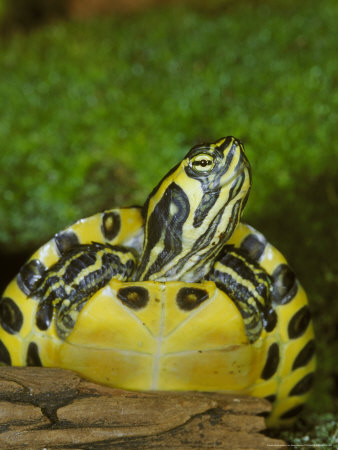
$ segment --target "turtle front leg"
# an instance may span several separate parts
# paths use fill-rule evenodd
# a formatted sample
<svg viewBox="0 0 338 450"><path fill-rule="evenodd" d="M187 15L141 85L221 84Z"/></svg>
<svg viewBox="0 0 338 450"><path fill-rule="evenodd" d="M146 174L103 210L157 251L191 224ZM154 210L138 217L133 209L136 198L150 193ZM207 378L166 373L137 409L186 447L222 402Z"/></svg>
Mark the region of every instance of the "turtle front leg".
<svg viewBox="0 0 338 450"><path fill-rule="evenodd" d="M230 245L224 247L221 253L206 278L207 280L214 281L218 288L227 294L235 304L242 315L247 335L250 343L254 342L260 337L262 329L268 327L270 316L274 314L271 305L271 292L272 286L271 279L267 272L261 267L243 251Z"/></svg>
<svg viewBox="0 0 338 450"><path fill-rule="evenodd" d="M57 332L60 338L65 339L71 333L79 313L88 300L98 291L104 287L113 278L126 282L131 276L136 265L136 257L129 249L119 246L113 246L106 244L93 243L88 245L78 245L64 254L59 261L48 269L37 283L34 290L30 295L33 299L38 300L39 304L36 315L36 325L41 330L47 330L54 319Z"/></svg>

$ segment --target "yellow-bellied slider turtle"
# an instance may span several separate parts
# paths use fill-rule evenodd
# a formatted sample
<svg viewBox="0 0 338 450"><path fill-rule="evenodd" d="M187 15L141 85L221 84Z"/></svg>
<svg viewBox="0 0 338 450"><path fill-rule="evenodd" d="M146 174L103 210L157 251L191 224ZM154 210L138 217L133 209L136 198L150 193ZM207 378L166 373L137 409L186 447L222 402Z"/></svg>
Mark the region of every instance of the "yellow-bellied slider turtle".
<svg viewBox="0 0 338 450"><path fill-rule="evenodd" d="M150 194L143 208L117 208L83 219L56 235L33 255L6 289L0 301L0 362L9 365L38 365L71 369L94 381L121 388L139 390L192 390L233 392L268 398L274 406L268 421L269 426L284 426L290 424L299 413L311 388L315 366L313 329L306 295L283 256L259 233L251 227L239 222L251 185L250 167L242 144L232 136L193 147L182 161L171 170Z"/></svg>

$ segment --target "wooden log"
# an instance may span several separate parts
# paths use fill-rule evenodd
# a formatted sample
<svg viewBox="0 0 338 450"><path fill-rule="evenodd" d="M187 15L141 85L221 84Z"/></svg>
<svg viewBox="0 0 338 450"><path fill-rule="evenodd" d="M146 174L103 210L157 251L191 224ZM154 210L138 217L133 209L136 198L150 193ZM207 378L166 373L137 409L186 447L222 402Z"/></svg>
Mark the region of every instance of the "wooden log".
<svg viewBox="0 0 338 450"><path fill-rule="evenodd" d="M101 448L108 449L205 449L209 448L236 449L264 449L270 446L276 449L286 446L283 441L272 439L261 434L265 427L264 418L259 415L270 410L270 404L262 399L216 393L186 392L133 392L101 386L82 379L73 372L54 368L12 367L0 367L0 448L9 449L27 448L32 449L76 448L87 449Z"/></svg>

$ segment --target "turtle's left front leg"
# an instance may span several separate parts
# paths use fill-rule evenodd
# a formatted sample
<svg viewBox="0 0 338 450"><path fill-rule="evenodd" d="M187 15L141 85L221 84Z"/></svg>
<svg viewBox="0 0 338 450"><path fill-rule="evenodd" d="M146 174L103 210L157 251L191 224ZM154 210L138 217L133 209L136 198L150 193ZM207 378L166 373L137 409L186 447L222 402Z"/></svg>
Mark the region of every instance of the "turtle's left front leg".
<svg viewBox="0 0 338 450"><path fill-rule="evenodd" d="M229 245L225 246L206 278L208 280L214 281L218 288L227 294L235 304L242 316L248 338L251 343L255 342L259 338L263 328L268 328L269 318L273 313L270 296L272 283L269 275L257 262L252 259L242 250Z"/></svg>

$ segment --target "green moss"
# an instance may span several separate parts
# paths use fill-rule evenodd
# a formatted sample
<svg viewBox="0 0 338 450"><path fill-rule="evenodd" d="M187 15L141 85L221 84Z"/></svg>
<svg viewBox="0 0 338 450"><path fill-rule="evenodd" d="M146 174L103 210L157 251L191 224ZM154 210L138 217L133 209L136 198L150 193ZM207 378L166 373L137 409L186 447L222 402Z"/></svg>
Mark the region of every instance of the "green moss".
<svg viewBox="0 0 338 450"><path fill-rule="evenodd" d="M5 145L0 161L8 176L1 177L1 189L4 194L0 206L4 222L0 232L0 240L4 246L13 239L11 230L16 229L17 246L23 245L35 235L37 222L40 230L67 223L82 213L73 202L95 160L118 159L134 171L142 189L133 196L133 201L141 202L154 183L193 143L231 133L245 140L254 172L254 188L247 214L259 213L264 209L272 190L293 192L300 180L296 173L300 169L310 177L316 177L325 170L335 151L330 145L334 138L335 120L331 110L338 101L334 89L335 55L335 36L329 31L334 29L337 10L334 2L300 4L298 9L278 5L264 4L255 7L249 2L242 2L237 7L220 4L218 15L202 15L201 11L187 8L167 8L129 17L114 17L89 23L62 23L39 30L27 36L19 36L3 45L0 57L0 94L2 101L1 140ZM55 224L54 209L59 217Z"/></svg>
<svg viewBox="0 0 338 450"><path fill-rule="evenodd" d="M319 447L330 448L337 448L338 444L337 421L338 417L333 414L316 414L312 413L307 416L306 420L302 420L298 421L297 426L291 431L280 431L276 432L270 431L268 434L272 437L278 437L279 439L283 439L288 443L302 450Z"/></svg>
<svg viewBox="0 0 338 450"><path fill-rule="evenodd" d="M115 16L83 23L73 22L54 24L25 35L16 35L0 45L0 93L1 105L0 138L2 145L0 157L0 245L9 252L40 244L58 230L78 218L115 205L142 203L150 190L166 171L182 157L194 143L213 140L229 133L244 140L253 171L253 189L244 218L261 230L287 256L309 294L314 315L318 346L319 367L316 387L311 406L312 410L333 410L336 397L334 356L338 353L335 335L337 311L338 269L334 245L337 241L338 219L335 213L338 203L336 130L338 98L337 87L336 26L338 19L338 4L333 0L257 2L243 0L235 3L218 1L163 7L135 15Z"/></svg>

